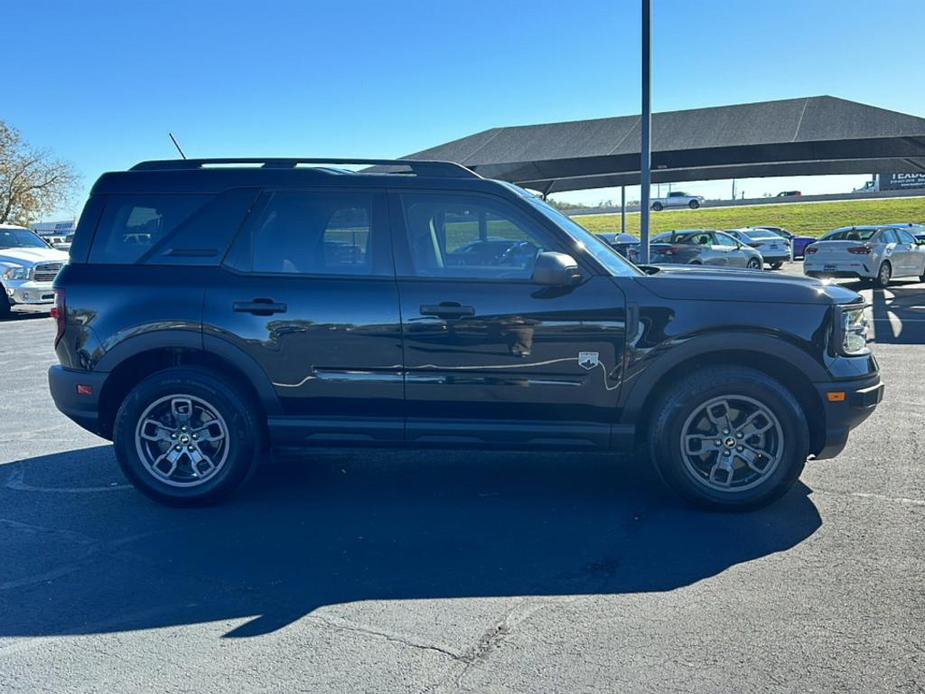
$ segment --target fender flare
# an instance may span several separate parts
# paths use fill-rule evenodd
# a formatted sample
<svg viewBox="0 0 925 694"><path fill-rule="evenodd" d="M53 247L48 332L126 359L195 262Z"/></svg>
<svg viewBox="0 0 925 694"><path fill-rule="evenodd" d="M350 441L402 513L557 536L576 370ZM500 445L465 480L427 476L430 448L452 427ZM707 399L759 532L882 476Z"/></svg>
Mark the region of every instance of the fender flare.
<svg viewBox="0 0 925 694"><path fill-rule="evenodd" d="M672 369L682 363L695 357L730 351L755 353L756 357L769 356L788 363L810 383L828 381L832 378L823 365L807 352L788 340L769 334L747 334L731 332L721 332L680 339L659 354L644 356L636 368L641 369L631 384L625 384L620 421L636 422L648 398L664 376ZM657 346L652 352L660 351Z"/></svg>
<svg viewBox="0 0 925 694"><path fill-rule="evenodd" d="M255 391L260 402L268 416L282 414L282 406L270 380L255 359L239 348L223 339L191 330L165 329L148 332L127 338L106 351L96 364L94 370L102 372L110 372L130 358L145 352L173 348L213 354L218 357L243 375Z"/></svg>

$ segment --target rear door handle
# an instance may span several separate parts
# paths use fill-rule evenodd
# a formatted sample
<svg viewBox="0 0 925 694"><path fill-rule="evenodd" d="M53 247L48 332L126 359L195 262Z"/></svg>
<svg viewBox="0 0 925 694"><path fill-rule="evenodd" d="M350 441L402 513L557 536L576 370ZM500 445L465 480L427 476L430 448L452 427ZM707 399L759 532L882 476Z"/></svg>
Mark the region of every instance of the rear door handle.
<svg viewBox="0 0 925 694"><path fill-rule="evenodd" d="M285 313L288 306L284 303L275 302L271 299L262 298L258 298L251 301L242 301L233 303L233 310L236 312L249 313L261 316L267 316L278 313Z"/></svg>
<svg viewBox="0 0 925 694"><path fill-rule="evenodd" d="M420 313L425 316L433 316L443 318L457 318L476 315L474 307L461 305L457 302L443 302L437 305L422 305L420 308Z"/></svg>

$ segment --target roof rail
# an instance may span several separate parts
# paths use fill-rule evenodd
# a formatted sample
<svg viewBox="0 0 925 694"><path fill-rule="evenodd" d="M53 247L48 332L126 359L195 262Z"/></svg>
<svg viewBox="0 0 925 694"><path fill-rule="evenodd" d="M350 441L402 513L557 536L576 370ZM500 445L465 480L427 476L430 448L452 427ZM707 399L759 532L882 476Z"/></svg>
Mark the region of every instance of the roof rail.
<svg viewBox="0 0 925 694"><path fill-rule="evenodd" d="M192 170L215 166L219 167L240 165L245 166L255 166L266 169L292 169L301 164L321 165L326 164L337 165L361 165L375 167L407 167L414 175L455 178L481 178L478 174L456 162L442 161L399 159L392 160L386 159L306 158L261 158L216 158L143 161L132 167L133 171ZM366 173L404 173L399 171L366 170Z"/></svg>

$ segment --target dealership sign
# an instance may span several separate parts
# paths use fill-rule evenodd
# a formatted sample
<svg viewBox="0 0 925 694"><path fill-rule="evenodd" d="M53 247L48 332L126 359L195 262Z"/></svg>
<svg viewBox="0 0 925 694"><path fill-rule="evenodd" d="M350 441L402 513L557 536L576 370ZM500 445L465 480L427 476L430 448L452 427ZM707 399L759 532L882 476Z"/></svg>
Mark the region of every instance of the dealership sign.
<svg viewBox="0 0 925 694"><path fill-rule="evenodd" d="M925 173L881 173L879 176L880 190L899 190L925 188Z"/></svg>

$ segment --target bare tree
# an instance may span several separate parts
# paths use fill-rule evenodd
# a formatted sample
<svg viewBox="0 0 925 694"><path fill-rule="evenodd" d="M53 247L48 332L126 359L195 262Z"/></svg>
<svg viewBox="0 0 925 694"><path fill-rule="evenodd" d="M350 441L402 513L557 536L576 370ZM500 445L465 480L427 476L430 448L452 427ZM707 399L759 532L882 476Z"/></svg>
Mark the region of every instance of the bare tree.
<svg viewBox="0 0 925 694"><path fill-rule="evenodd" d="M52 212L71 199L79 181L79 176L71 164L57 159L48 151L32 147L23 140L20 132L0 121L0 223L12 223L27 225L43 215Z"/></svg>

